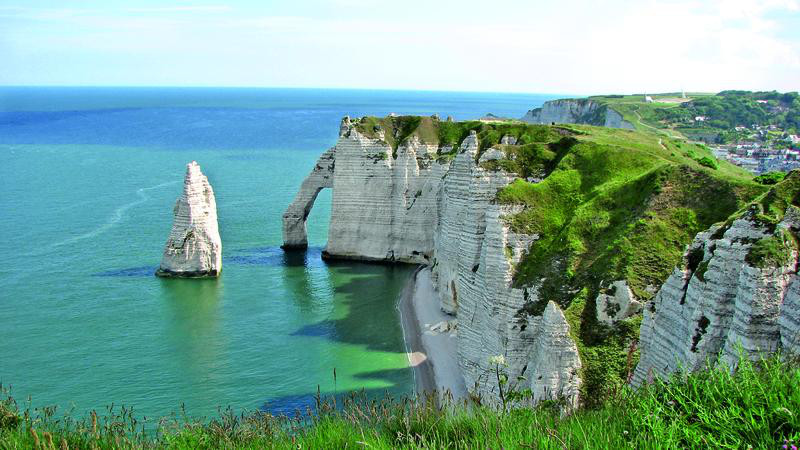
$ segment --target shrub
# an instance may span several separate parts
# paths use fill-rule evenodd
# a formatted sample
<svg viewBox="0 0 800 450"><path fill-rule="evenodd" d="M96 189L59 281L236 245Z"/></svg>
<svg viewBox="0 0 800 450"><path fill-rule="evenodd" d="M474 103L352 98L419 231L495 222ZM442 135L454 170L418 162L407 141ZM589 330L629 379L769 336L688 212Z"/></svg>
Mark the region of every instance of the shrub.
<svg viewBox="0 0 800 450"><path fill-rule="evenodd" d="M765 185L773 185L779 183L777 182L783 181L786 176L785 172L775 171L762 174L754 178L755 182Z"/></svg>
<svg viewBox="0 0 800 450"><path fill-rule="evenodd" d="M718 164L716 160L712 158L706 156L699 159L698 162L700 165L711 168L715 170L719 169L718 168Z"/></svg>

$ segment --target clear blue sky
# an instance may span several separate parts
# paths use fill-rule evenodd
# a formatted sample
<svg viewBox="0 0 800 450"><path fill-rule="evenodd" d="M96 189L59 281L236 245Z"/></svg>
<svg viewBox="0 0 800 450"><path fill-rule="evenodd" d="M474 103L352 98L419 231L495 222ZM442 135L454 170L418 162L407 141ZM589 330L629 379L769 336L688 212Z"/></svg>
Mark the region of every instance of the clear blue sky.
<svg viewBox="0 0 800 450"><path fill-rule="evenodd" d="M408 0L387 2L364 0L224 1L0 0L0 85L135 85L332 87L562 93L580 94L679 91L715 91L734 88L800 90L800 0L638 1L519 0L463 1Z"/></svg>

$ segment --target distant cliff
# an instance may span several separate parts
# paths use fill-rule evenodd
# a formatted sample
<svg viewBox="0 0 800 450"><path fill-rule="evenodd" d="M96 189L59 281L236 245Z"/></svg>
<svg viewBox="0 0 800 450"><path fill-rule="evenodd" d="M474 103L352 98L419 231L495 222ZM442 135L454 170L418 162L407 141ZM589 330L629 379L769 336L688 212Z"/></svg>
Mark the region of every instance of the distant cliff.
<svg viewBox="0 0 800 450"><path fill-rule="evenodd" d="M545 102L542 107L530 110L520 119L524 122L538 124L584 124L609 127L613 128L636 129L631 123L623 119L623 116L608 105L601 102L588 99L563 99Z"/></svg>
<svg viewBox="0 0 800 450"><path fill-rule="evenodd" d="M331 222L325 257L429 264L442 309L458 317L458 355L467 388L490 399L498 393L496 379L489 377L489 356L504 354L511 379L522 377L537 399L565 396L570 403L601 397L616 384L624 382L629 346L639 333L640 313L670 275L696 233L726 218L764 190L742 171L722 162L718 170L700 166L694 157L708 153L705 148L642 133L579 125L556 126L498 122L451 122L432 117L343 118L337 145L323 153L284 216L284 247L301 248L306 246L305 220L320 189L333 188Z"/></svg>

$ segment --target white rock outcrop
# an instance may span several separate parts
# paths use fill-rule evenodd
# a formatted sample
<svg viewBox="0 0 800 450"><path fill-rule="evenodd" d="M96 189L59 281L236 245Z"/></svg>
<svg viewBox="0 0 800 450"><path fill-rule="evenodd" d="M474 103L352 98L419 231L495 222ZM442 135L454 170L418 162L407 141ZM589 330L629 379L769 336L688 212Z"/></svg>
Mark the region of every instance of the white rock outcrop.
<svg viewBox="0 0 800 450"><path fill-rule="evenodd" d="M432 266L432 278L445 312L457 316L458 360L467 388L487 399L497 398L498 390L496 380L490 376L489 356L503 355L508 363L507 371L513 380L520 374L530 380L539 400L559 392L566 396L571 404L576 403L580 380L576 373L580 363L572 340L562 314L551 311L549 318L531 317L521 312L525 305L538 301L536 289L519 289L512 285L514 268L530 245L538 237L514 233L504 219L519 210L496 203L497 192L515 179L518 175L483 169L480 163L502 157L502 151L488 149L478 160L479 142L474 132L463 140L452 160L437 159L437 146L422 143L414 135L394 149L383 140L385 129L370 138L359 132L355 122L346 117L342 122L337 145L319 160L284 217L284 245L305 243L304 221L316 192L325 186L334 189L328 242L324 253L325 257L418 263ZM558 354L558 364L554 364L549 349ZM508 144L515 140L510 136L502 139Z"/></svg>
<svg viewBox="0 0 800 450"><path fill-rule="evenodd" d="M178 199L173 210L174 216L172 228L166 243L161 263L156 275L166 277L218 277L222 269L222 247L219 231L215 198L212 188L196 161L187 164L182 195Z"/></svg>
<svg viewBox="0 0 800 450"><path fill-rule="evenodd" d="M611 287L598 294L596 301L596 306L597 320L600 322L610 326L619 321L632 316L641 312L642 304L634 296L625 280L620 280L612 283Z"/></svg>
<svg viewBox="0 0 800 450"><path fill-rule="evenodd" d="M542 107L530 110L520 119L525 122L538 124L565 123L587 124L615 128L636 129L631 123L623 119L621 114L604 104L587 99L563 99L545 102Z"/></svg>
<svg viewBox="0 0 800 450"><path fill-rule="evenodd" d="M547 306L539 323L539 328L535 333L537 337L530 359L533 365L528 367L531 380L530 386L533 394L534 401L564 399L569 410L578 407L580 384L579 371L581 367L577 346L570 336L570 328L562 311L552 300Z"/></svg>
<svg viewBox="0 0 800 450"><path fill-rule="evenodd" d="M754 243L774 234L755 218L752 211L733 222L727 230L714 228L697 236L686 252L685 265L676 269L660 289L652 303L645 306L640 335L641 357L634 373L633 384L639 384L655 376L663 377L682 368L691 371L719 362L732 365L738 361L739 354L753 359L780 348L797 353L798 347L798 304L800 288L796 273L797 253L794 249L783 264L754 267L746 259ZM795 214L788 214L776 229L796 229L800 223L795 220Z"/></svg>
<svg viewBox="0 0 800 450"><path fill-rule="evenodd" d="M302 249L307 248L307 235L306 220L320 191L324 188L332 188L335 147L328 150L321 155L311 172L303 181L300 188L293 201L287 209L283 216L283 234L284 242L281 248L288 249Z"/></svg>

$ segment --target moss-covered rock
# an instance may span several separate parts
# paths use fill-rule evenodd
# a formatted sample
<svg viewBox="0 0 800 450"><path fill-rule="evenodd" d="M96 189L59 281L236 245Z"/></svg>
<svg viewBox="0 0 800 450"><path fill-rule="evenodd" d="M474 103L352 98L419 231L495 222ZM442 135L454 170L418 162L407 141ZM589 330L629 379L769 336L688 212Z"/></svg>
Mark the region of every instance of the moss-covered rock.
<svg viewBox="0 0 800 450"><path fill-rule="evenodd" d="M775 235L766 237L759 240L753 244L744 260L753 267L764 268L768 268L784 266L790 262L797 247L797 242L790 232L783 230L778 230Z"/></svg>

